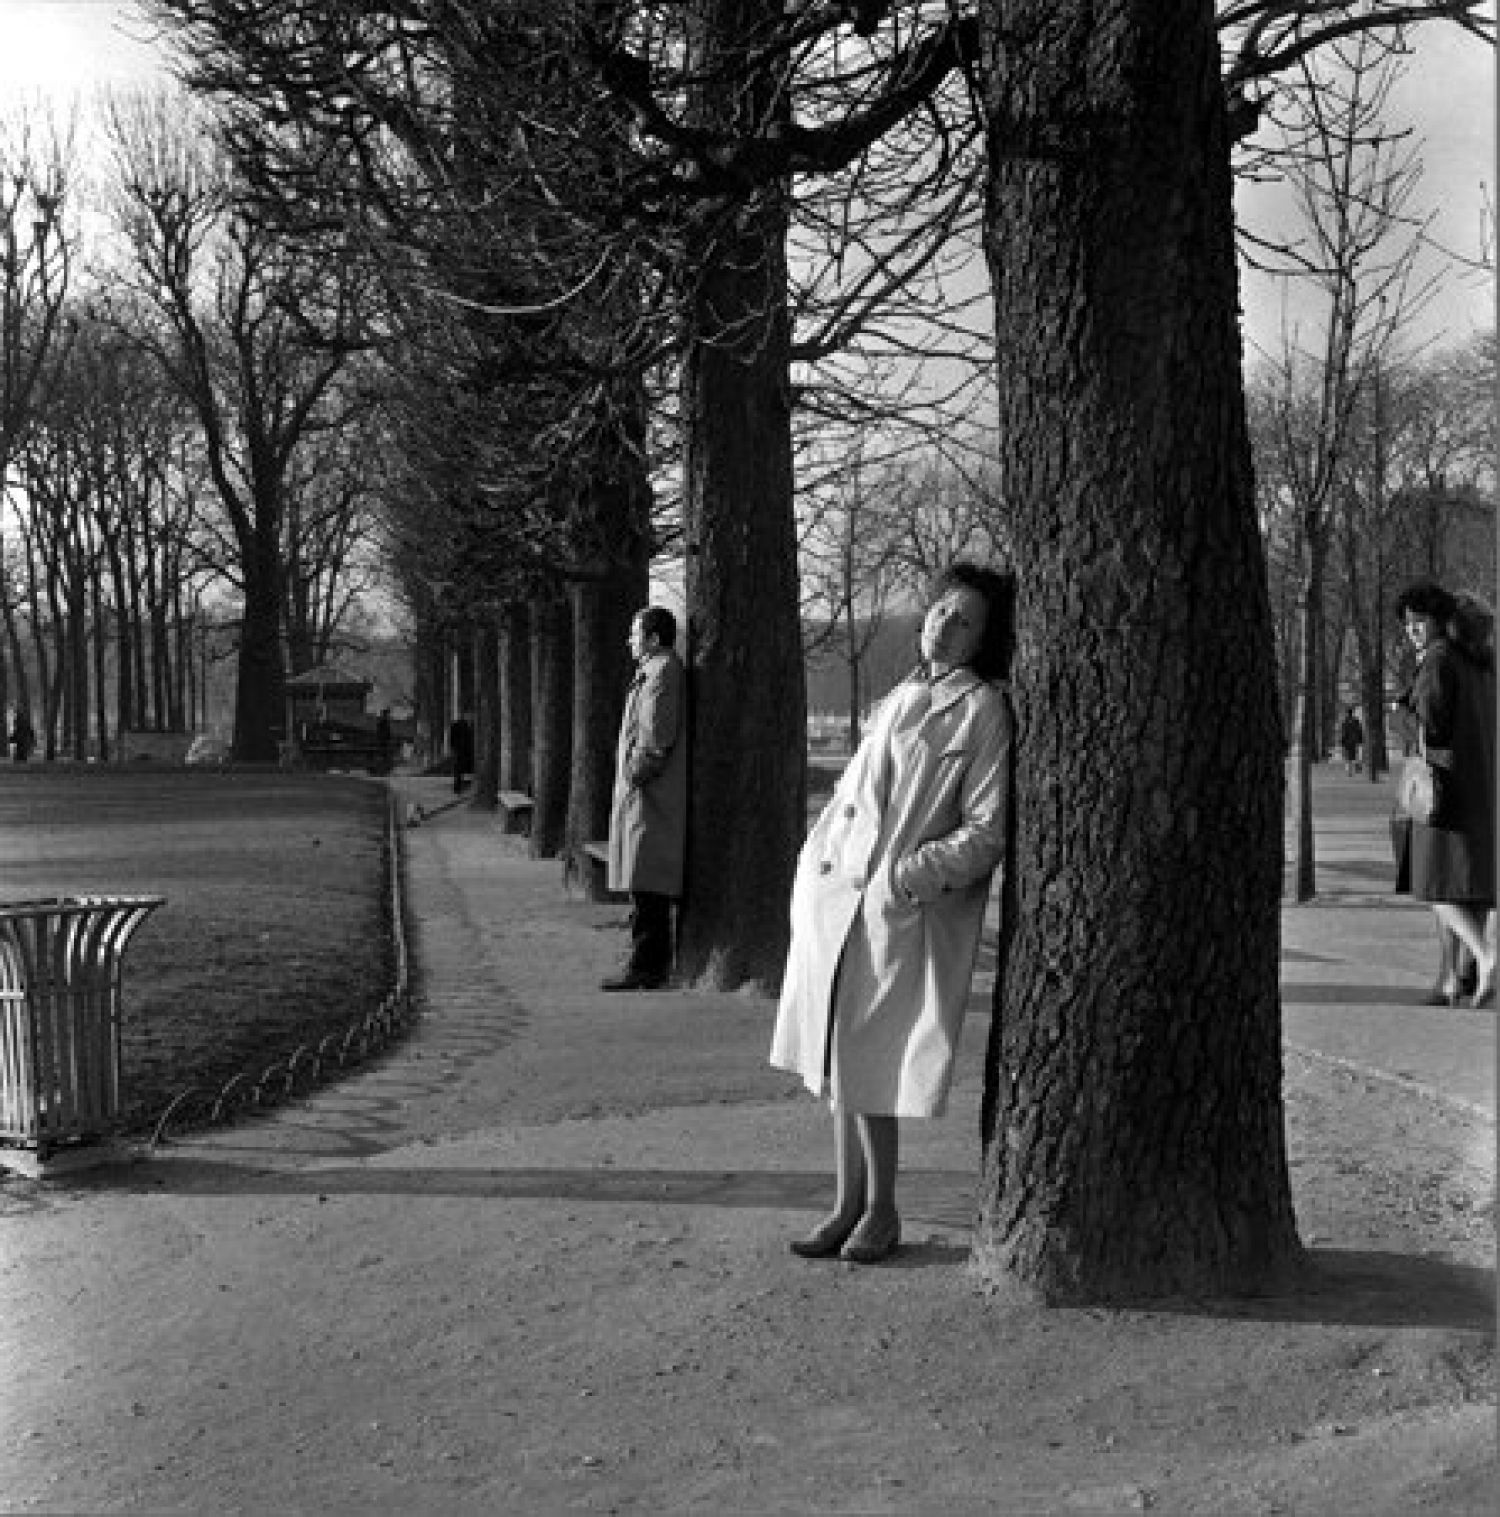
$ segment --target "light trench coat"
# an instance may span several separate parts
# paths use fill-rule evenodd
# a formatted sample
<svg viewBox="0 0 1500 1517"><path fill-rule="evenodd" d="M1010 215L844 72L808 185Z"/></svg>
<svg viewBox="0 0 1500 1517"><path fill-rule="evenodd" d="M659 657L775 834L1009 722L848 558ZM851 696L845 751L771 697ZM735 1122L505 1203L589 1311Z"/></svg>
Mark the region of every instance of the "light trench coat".
<svg viewBox="0 0 1500 1517"><path fill-rule="evenodd" d="M1006 691L958 670L932 687L915 678L898 687L885 702L801 850L792 896L792 939L772 1042L771 1064L800 1075L809 1090L854 1113L937 1118L945 1110L992 877L1004 854L1014 722Z"/></svg>
<svg viewBox="0 0 1500 1517"><path fill-rule="evenodd" d="M674 651L652 653L641 662L628 693L618 740L608 843L607 882L611 890L651 892L679 898L682 894L688 797L687 745L685 741L685 669Z"/></svg>

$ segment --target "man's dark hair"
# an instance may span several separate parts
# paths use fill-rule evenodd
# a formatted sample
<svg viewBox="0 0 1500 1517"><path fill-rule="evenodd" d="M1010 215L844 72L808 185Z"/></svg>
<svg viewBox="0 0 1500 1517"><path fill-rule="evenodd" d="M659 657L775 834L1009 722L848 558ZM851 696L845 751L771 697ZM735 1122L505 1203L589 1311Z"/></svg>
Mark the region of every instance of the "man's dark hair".
<svg viewBox="0 0 1500 1517"><path fill-rule="evenodd" d="M640 625L643 636L655 636L664 648L674 648L677 628L676 618L669 609L659 606L651 606L640 612Z"/></svg>
<svg viewBox="0 0 1500 1517"><path fill-rule="evenodd" d="M1008 676L1015 646L1016 580L1012 571L993 569L960 559L937 575L929 588L927 602L929 606L951 589L961 587L976 591L985 599L987 610L984 630L980 645L969 665L977 676L990 681L1003 680Z"/></svg>

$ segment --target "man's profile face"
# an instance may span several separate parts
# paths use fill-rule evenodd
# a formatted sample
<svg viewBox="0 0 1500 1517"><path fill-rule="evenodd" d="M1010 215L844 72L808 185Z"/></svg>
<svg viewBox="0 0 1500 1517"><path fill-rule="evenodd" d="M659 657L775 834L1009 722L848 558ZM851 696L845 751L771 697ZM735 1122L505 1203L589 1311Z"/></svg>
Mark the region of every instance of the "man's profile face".
<svg viewBox="0 0 1500 1517"><path fill-rule="evenodd" d="M638 662L652 650L656 640L646 633L643 626L643 616L638 613L632 620L630 631L629 644L632 656Z"/></svg>

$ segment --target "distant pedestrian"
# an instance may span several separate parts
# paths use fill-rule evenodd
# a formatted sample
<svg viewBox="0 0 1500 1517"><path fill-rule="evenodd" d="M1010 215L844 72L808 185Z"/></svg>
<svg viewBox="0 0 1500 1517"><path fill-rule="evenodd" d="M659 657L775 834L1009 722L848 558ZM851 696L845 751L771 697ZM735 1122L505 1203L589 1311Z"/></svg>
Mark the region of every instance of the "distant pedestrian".
<svg viewBox="0 0 1500 1517"><path fill-rule="evenodd" d="M453 791L460 794L467 784L467 777L473 772L475 752L474 747L474 731L469 712L463 712L451 723L449 731L449 747L453 765Z"/></svg>
<svg viewBox="0 0 1500 1517"><path fill-rule="evenodd" d="M638 666L627 697L618 740L608 848L607 881L612 890L629 892L632 903L630 954L623 970L602 983L610 991L648 990L666 984L673 966L672 905L682 894L688 797L685 692L685 670L675 649L676 619L665 607L651 606L636 614L632 622L629 646Z"/></svg>
<svg viewBox="0 0 1500 1517"><path fill-rule="evenodd" d="M23 763L28 761L36 745L36 736L29 714L23 706L17 709L14 717L10 735L10 746L14 762Z"/></svg>
<svg viewBox="0 0 1500 1517"><path fill-rule="evenodd" d="M1358 771L1359 761L1365 738L1363 725L1353 706L1347 708L1340 730L1339 739L1345 763L1347 774L1352 775Z"/></svg>
<svg viewBox="0 0 1500 1517"><path fill-rule="evenodd" d="M1419 581L1403 590L1397 605L1418 660L1416 673L1405 699L1416 725L1419 747L1439 775L1440 810L1427 822L1410 822L1409 869L1411 895L1430 904L1440 929L1454 935L1474 958L1476 974L1472 1005L1483 1006L1493 999L1497 949L1488 924L1495 905L1495 694L1493 657L1489 650L1460 641L1452 635L1458 605L1451 594L1432 581ZM1452 1004L1459 998L1456 966L1447 954L1450 966L1440 992Z"/></svg>
<svg viewBox="0 0 1500 1517"><path fill-rule="evenodd" d="M1006 685L1013 643L1015 584L1012 575L958 562L934 586L920 632L920 669L885 700L800 852L791 905L792 937L770 1055L772 1064L800 1075L810 1091L829 1098L833 1114L836 1192L833 1210L812 1233L790 1244L799 1256L873 1264L897 1248L901 1231L895 1196L899 1151L898 1118L938 1118L946 1106L993 874L1005 853L1008 835L1014 719Z"/></svg>
<svg viewBox="0 0 1500 1517"><path fill-rule="evenodd" d="M378 714L375 729L375 738L378 769L380 773L389 773L392 766L392 725L389 707L382 709Z"/></svg>

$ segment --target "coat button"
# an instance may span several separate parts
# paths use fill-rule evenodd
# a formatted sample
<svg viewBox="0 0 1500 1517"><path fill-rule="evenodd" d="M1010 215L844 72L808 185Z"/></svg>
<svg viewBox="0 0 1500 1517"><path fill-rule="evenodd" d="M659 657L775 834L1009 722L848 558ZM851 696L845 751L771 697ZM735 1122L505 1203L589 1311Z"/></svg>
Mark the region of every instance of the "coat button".
<svg viewBox="0 0 1500 1517"><path fill-rule="evenodd" d="M849 819L853 819L857 814L857 808L852 805L847 805L844 809L844 816Z"/></svg>
<svg viewBox="0 0 1500 1517"><path fill-rule="evenodd" d="M820 863L819 870L820 874L825 875L832 873L833 866L831 862L825 860Z"/></svg>

